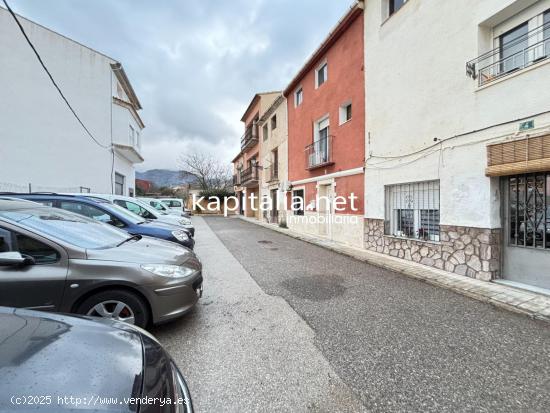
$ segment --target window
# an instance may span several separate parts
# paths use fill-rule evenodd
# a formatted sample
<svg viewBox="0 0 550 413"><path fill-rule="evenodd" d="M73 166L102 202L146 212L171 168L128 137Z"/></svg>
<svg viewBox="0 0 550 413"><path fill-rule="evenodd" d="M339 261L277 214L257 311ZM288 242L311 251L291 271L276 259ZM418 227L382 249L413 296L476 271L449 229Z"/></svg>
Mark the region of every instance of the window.
<svg viewBox="0 0 550 413"><path fill-rule="evenodd" d="M327 81L328 77L328 66L326 62L325 61L316 71L316 88L320 87L321 85Z"/></svg>
<svg viewBox="0 0 550 413"><path fill-rule="evenodd" d="M306 151L308 158L308 166L313 167L327 163L329 160L329 119L328 117L315 123L314 128L314 141L309 150Z"/></svg>
<svg viewBox="0 0 550 413"><path fill-rule="evenodd" d="M57 262L60 258L60 254L53 248L33 238L8 230L0 228L0 252L7 252L14 251L18 252L22 255L32 257L35 261L36 264L49 264Z"/></svg>
<svg viewBox="0 0 550 413"><path fill-rule="evenodd" d="M294 190L292 193L292 197L291 204L294 215L304 215L305 200L304 199L304 191L305 190L302 189L298 190Z"/></svg>
<svg viewBox="0 0 550 413"><path fill-rule="evenodd" d="M107 223L111 223L116 219L108 213L96 207L86 204L76 202L68 201L61 201L59 207L64 210L72 212L95 220L100 222Z"/></svg>
<svg viewBox="0 0 550 413"><path fill-rule="evenodd" d="M125 177L122 175L118 173L115 173L115 194L118 195L124 195L124 191Z"/></svg>
<svg viewBox="0 0 550 413"><path fill-rule="evenodd" d="M389 0L389 16L393 15L396 12L408 1L406 0Z"/></svg>
<svg viewBox="0 0 550 413"><path fill-rule="evenodd" d="M271 119L271 130L273 130L277 128L277 119L276 115L272 115L274 116Z"/></svg>
<svg viewBox="0 0 550 413"><path fill-rule="evenodd" d="M263 126L262 131L263 140L266 141L268 138L268 125L267 123Z"/></svg>
<svg viewBox="0 0 550 413"><path fill-rule="evenodd" d="M126 209L135 214L147 219L156 219L157 217L152 214L144 208L139 205L132 202L127 201L123 200L114 200L114 203Z"/></svg>
<svg viewBox="0 0 550 413"><path fill-rule="evenodd" d="M520 175L509 178L509 193L507 206L509 215L509 245L515 246L550 249L550 195L550 174L539 173L539 174Z"/></svg>
<svg viewBox="0 0 550 413"><path fill-rule="evenodd" d="M301 87L295 91L295 107L297 107L301 105L303 101L303 90Z"/></svg>
<svg viewBox="0 0 550 413"><path fill-rule="evenodd" d="M439 201L439 181L428 181L426 182L421 182L386 186L386 226L385 230L386 234L402 237L433 241L439 241L439 224L440 220Z"/></svg>
<svg viewBox="0 0 550 413"><path fill-rule="evenodd" d="M135 132L134 128L130 125L129 126L129 143L130 145L134 145L135 141Z"/></svg>
<svg viewBox="0 0 550 413"><path fill-rule="evenodd" d="M340 123L341 124L345 123L351 120L352 114L352 107L351 102L347 102L341 106L339 111Z"/></svg>
<svg viewBox="0 0 550 413"><path fill-rule="evenodd" d="M543 21L544 27L544 36L543 34L544 39L550 39L550 10L549 10L544 13ZM546 55L550 55L550 45L547 41L545 44L545 53Z"/></svg>
<svg viewBox="0 0 550 413"><path fill-rule="evenodd" d="M140 148L141 148L140 132L136 130L135 133L135 137L134 146L139 149Z"/></svg>
<svg viewBox="0 0 550 413"><path fill-rule="evenodd" d="M278 156L278 148L277 148L273 150L272 151L272 156L271 175L271 180L279 179L278 178L278 165L279 161Z"/></svg>
<svg viewBox="0 0 550 413"><path fill-rule="evenodd" d="M500 65L500 71L503 73L509 72L524 67L527 62L525 60L526 56L523 50L528 47L528 39L527 35L528 29L528 21L500 36L499 40L500 56L502 61Z"/></svg>

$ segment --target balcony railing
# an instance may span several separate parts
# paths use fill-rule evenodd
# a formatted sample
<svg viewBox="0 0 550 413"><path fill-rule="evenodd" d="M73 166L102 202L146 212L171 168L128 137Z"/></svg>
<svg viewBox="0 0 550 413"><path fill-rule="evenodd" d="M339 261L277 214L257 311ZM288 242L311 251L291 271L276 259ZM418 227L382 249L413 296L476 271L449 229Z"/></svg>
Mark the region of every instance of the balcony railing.
<svg viewBox="0 0 550 413"><path fill-rule="evenodd" d="M250 126L246 129L245 133L241 138L241 150L245 150L246 149L253 146L258 143L258 128L256 124L255 124L251 126Z"/></svg>
<svg viewBox="0 0 550 413"><path fill-rule="evenodd" d="M478 80L478 85L482 86L489 83L546 59L550 58L550 36L548 33L550 30L550 22L532 30L521 36L507 43L502 47L498 47L466 63L466 71L468 76ZM502 51L508 49L515 48L523 44L527 45L511 55L503 58Z"/></svg>
<svg viewBox="0 0 550 413"><path fill-rule="evenodd" d="M258 179L259 179L258 174L258 167L256 166L251 166L241 171L240 181L241 185L246 186L248 185L257 183Z"/></svg>
<svg viewBox="0 0 550 413"><path fill-rule="evenodd" d="M327 137L316 141L312 144L308 145L305 149L306 161L306 169L314 169L319 167L326 166L333 164L332 157L332 135Z"/></svg>
<svg viewBox="0 0 550 413"><path fill-rule="evenodd" d="M241 180L238 172L237 174L233 175L233 185L236 186L240 186Z"/></svg>

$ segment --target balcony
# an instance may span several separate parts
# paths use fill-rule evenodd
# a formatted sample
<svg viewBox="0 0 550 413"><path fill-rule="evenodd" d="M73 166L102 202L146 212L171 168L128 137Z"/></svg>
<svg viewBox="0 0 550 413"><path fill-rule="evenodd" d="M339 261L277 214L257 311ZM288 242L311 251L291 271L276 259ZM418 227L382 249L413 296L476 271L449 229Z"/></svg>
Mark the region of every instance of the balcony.
<svg viewBox="0 0 550 413"><path fill-rule="evenodd" d="M258 143L258 128L256 124L252 124L254 125L247 127L247 128L244 135L242 136L241 141L241 150L244 151L252 147Z"/></svg>
<svg viewBox="0 0 550 413"><path fill-rule="evenodd" d="M233 175L233 186L240 186L241 182L240 177L238 172L237 174Z"/></svg>
<svg viewBox="0 0 550 413"><path fill-rule="evenodd" d="M550 21L507 43L488 52L466 63L466 72L468 76L478 80L478 86L483 86L540 62L550 58ZM519 50L508 56L502 57L502 52L508 50Z"/></svg>
<svg viewBox="0 0 550 413"><path fill-rule="evenodd" d="M258 167L256 166L252 166L248 168L241 171L240 178L240 184L245 187L253 187L258 185L259 180Z"/></svg>
<svg viewBox="0 0 550 413"><path fill-rule="evenodd" d="M310 170L326 166L333 165L334 163L332 159L332 142L333 136L329 136L325 138L320 139L309 145L305 147L306 163L306 169Z"/></svg>

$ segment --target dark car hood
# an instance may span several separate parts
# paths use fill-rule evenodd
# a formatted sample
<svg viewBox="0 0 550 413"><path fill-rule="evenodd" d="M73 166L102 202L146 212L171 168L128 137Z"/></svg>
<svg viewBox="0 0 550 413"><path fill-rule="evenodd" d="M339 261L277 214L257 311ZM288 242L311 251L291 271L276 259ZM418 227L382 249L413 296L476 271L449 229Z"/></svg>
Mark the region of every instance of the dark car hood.
<svg viewBox="0 0 550 413"><path fill-rule="evenodd" d="M129 262L142 264L147 263L156 263L180 265L189 260L196 259L195 254L190 250L178 244L172 242L150 237L144 236L141 239L136 241L132 240L123 244L118 247L96 250L87 250L88 259L95 260L99 260L125 262Z"/></svg>
<svg viewBox="0 0 550 413"><path fill-rule="evenodd" d="M121 398L140 397L142 384L143 358L143 346L141 334L127 329L114 328L111 324L76 317L18 309L0 307L0 375L2 382L0 389L0 410L10 407L1 405L9 401L11 396L51 395L52 401L50 408L57 406L58 397L71 396L85 398L92 396ZM135 406L109 406L118 411L130 411Z"/></svg>

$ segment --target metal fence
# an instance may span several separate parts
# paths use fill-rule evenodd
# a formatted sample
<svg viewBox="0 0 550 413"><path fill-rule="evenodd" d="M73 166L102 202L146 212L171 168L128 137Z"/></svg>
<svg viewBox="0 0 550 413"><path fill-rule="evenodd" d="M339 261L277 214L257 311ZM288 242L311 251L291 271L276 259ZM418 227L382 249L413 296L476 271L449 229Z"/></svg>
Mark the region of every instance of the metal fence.
<svg viewBox="0 0 550 413"><path fill-rule="evenodd" d="M39 192L71 193L91 193L91 188L82 186L66 187L58 186L42 185L34 183L20 184L5 182L0 181L0 192L26 193Z"/></svg>

